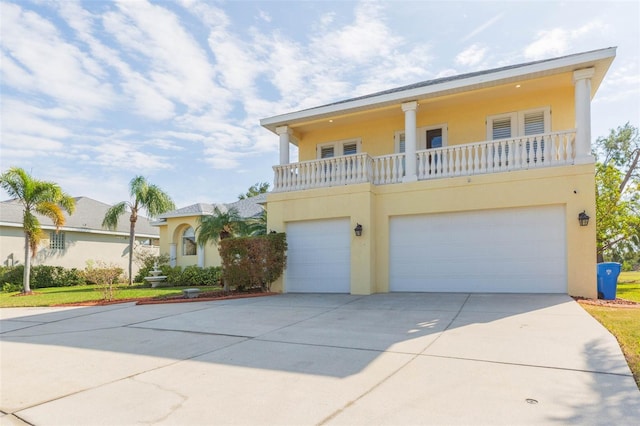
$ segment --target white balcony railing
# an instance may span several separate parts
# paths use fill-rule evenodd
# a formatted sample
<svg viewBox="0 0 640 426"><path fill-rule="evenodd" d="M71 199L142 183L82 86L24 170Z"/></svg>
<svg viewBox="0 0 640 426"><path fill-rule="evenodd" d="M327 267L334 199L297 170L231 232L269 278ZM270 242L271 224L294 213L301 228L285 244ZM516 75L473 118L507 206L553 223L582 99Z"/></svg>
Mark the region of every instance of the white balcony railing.
<svg viewBox="0 0 640 426"><path fill-rule="evenodd" d="M575 130L565 131L489 141L418 151L416 155L418 180L481 174L573 164L575 156ZM274 192L282 192L324 187L370 182L377 185L398 183L402 182L405 172L405 154L393 154L371 158L366 152L360 154L274 166Z"/></svg>

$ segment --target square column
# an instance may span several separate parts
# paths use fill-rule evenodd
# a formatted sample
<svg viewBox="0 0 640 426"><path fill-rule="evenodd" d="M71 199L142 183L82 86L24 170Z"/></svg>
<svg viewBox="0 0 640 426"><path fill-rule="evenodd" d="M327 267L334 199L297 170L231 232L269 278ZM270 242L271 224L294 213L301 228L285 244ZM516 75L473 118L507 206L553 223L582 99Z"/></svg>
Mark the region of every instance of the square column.
<svg viewBox="0 0 640 426"><path fill-rule="evenodd" d="M575 88L575 118L576 136L575 157L576 163L582 163L594 161L591 152L591 78L594 74L594 68L588 68L573 72L573 80Z"/></svg>
<svg viewBox="0 0 640 426"><path fill-rule="evenodd" d="M197 251L197 261L198 267L203 268L204 268L205 260L205 246L200 244L198 244Z"/></svg>
<svg viewBox="0 0 640 426"><path fill-rule="evenodd" d="M416 127L416 110L418 105L416 101L402 103L402 109L405 114L405 175L402 182L412 182L417 181L416 160L416 148L417 144Z"/></svg>
<svg viewBox="0 0 640 426"><path fill-rule="evenodd" d="M171 267L175 267L177 263L177 244L172 242L169 246L170 251L169 256L169 263Z"/></svg>

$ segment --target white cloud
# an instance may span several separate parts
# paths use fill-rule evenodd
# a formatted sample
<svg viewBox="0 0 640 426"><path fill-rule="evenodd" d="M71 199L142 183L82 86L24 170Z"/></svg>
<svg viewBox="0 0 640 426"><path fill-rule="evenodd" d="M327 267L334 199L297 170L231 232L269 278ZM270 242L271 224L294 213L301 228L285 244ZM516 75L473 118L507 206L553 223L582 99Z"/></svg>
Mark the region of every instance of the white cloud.
<svg viewBox="0 0 640 426"><path fill-rule="evenodd" d="M536 36L536 40L527 46L524 51L524 56L528 59L537 60L552 56L559 56L565 54L571 47L572 43L582 37L601 33L606 26L598 21L594 21L586 24L577 29L573 30L562 28L554 28L550 30L539 31Z"/></svg>
<svg viewBox="0 0 640 426"><path fill-rule="evenodd" d="M504 17L504 12L493 17L479 26L473 30L471 32L461 39L461 42L465 42L470 39L474 37L482 32L492 26Z"/></svg>
<svg viewBox="0 0 640 426"><path fill-rule="evenodd" d="M21 9L18 5L7 3L0 4L2 32L3 66L2 75L6 82L15 88L26 93L37 93L47 96L59 103L74 109L77 118L89 118L95 115L99 110L112 104L114 99L114 94L109 84L101 81L100 76L104 74L100 66L76 46L64 40L56 27L51 22L34 12ZM4 59L12 58L5 63Z"/></svg>
<svg viewBox="0 0 640 426"><path fill-rule="evenodd" d="M486 53L488 49L480 44L473 44L458 54L455 59L456 63L460 65L465 66L471 67L476 66L484 60Z"/></svg>

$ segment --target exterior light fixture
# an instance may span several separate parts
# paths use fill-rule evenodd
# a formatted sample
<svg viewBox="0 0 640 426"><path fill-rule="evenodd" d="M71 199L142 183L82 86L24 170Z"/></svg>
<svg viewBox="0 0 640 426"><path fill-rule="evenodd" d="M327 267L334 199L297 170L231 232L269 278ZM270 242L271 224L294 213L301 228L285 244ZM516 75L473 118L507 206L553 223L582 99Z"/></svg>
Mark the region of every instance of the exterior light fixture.
<svg viewBox="0 0 640 426"><path fill-rule="evenodd" d="M587 226L589 222L590 217L586 214L586 211L582 211L578 216L578 219L581 227L582 226Z"/></svg>
<svg viewBox="0 0 640 426"><path fill-rule="evenodd" d="M358 237L362 235L362 231L363 229L362 225L358 223L356 227L354 229L355 235Z"/></svg>

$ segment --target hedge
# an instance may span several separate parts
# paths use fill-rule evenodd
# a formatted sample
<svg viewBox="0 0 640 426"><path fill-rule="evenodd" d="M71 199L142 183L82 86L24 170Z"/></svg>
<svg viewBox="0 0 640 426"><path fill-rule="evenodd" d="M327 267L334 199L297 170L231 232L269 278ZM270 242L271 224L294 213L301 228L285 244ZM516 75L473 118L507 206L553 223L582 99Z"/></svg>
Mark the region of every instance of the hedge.
<svg viewBox="0 0 640 426"><path fill-rule="evenodd" d="M285 233L272 233L266 235L225 239L220 241L220 253L222 260L222 273L226 289L228 285L240 291L250 288L260 288L269 292L272 283L281 276L286 266L286 252L287 248L286 237Z"/></svg>

